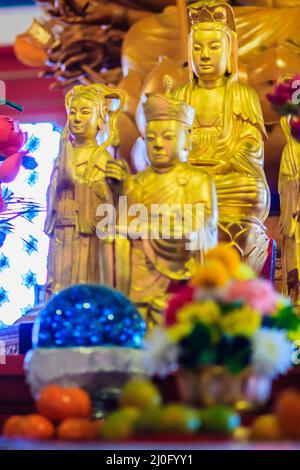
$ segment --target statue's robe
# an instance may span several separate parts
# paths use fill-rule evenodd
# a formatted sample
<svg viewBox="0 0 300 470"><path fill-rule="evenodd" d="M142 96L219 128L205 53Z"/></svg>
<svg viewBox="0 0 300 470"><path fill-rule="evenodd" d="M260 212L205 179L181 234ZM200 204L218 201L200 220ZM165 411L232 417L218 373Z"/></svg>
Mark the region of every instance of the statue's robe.
<svg viewBox="0 0 300 470"><path fill-rule="evenodd" d="M45 231L50 237L50 244L48 260L47 281L46 289L49 296L68 286L88 282L99 283L99 240L96 234L96 211L99 204L109 201L110 195L105 180L105 168L109 154L100 152L98 148L91 149L88 153L83 149L82 154L75 160L72 144L68 143L62 150L55 163L47 195L47 216L45 224Z"/></svg>
<svg viewBox="0 0 300 470"><path fill-rule="evenodd" d="M128 208L133 204L141 204L147 208L148 214L148 231L153 230L150 220L150 213L156 221L155 215L161 213L170 218L171 222L168 227L163 223L157 226L156 236L153 240L150 233L142 240L136 240L132 242L132 264L130 298L138 304L150 305L153 310L161 311L166 301L166 293L173 281L180 281L189 279L195 267L195 261L200 260L204 251L217 243L217 208L215 186L211 177L199 169L193 167L187 163L179 163L174 169L167 173L157 173L151 166L136 175L132 176L126 191L128 199ZM188 248L188 237L191 233L198 234L200 242L194 252L194 247ZM166 205L162 211L152 204L159 205ZM165 232L170 228L170 240Z"/></svg>
<svg viewBox="0 0 300 470"><path fill-rule="evenodd" d="M269 214L270 202L270 194L263 167L264 157L263 137L266 135L262 113L258 98L254 90L246 84L242 84L237 81L228 80L225 88L224 97L223 112L219 114L201 114L201 103L197 96L197 88L191 81L178 89L175 93L176 98L181 99L195 108L196 112L193 131L193 148L189 158L190 163L199 167L213 175L217 191L219 218L220 239L234 244L246 261L258 272L262 269L266 259L269 240L265 233L264 222ZM231 168L214 174L214 167L223 162L230 163Z"/></svg>
<svg viewBox="0 0 300 470"><path fill-rule="evenodd" d="M280 169L278 190L279 188L281 212L279 222L280 230L283 236L282 249L282 278L283 294L288 295L288 279L293 272L298 274L294 277L299 279L300 253L299 251L300 247L299 217L300 203L300 144L291 136L289 124L289 117L282 117L281 122L282 128L286 138L287 143L283 150ZM292 301L300 305L300 291ZM300 287L296 288L298 292Z"/></svg>

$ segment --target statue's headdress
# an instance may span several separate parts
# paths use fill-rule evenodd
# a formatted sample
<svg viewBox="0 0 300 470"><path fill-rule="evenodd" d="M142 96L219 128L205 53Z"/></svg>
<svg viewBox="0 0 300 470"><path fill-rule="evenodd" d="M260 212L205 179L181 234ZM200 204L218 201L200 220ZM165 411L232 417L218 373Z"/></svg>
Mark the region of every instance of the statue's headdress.
<svg viewBox="0 0 300 470"><path fill-rule="evenodd" d="M222 25L229 27L231 31L236 32L236 28L234 14L233 10L228 4L223 1L215 0L210 1L208 0L204 0L191 5L187 8L192 28L199 23L219 23L219 27L223 29Z"/></svg>
<svg viewBox="0 0 300 470"><path fill-rule="evenodd" d="M192 128L195 114L194 108L184 102L172 97L171 93L172 85L172 79L168 76L163 77L166 90L166 94L152 93L146 95L147 99L143 106L146 122L157 120L163 121L168 120L175 120L183 123Z"/></svg>
<svg viewBox="0 0 300 470"><path fill-rule="evenodd" d="M98 114L105 121L109 118L108 126L109 128L109 138L104 143L106 147L110 145L118 145L118 132L117 123L118 117L124 106L125 102L125 95L122 90L111 88L102 84L93 84L89 85L77 85L68 91L65 98L65 106L68 113L74 98L81 97L85 98L91 101L97 106ZM113 105L116 101L118 101L118 105Z"/></svg>

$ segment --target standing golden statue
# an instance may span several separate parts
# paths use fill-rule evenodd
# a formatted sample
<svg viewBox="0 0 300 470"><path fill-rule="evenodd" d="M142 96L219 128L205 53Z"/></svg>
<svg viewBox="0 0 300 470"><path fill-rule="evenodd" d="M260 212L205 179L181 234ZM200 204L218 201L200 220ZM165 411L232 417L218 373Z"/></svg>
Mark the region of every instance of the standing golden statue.
<svg viewBox="0 0 300 470"><path fill-rule="evenodd" d="M188 10L191 24L189 39L189 81L175 92L175 96L194 107L196 111L193 136L193 148L188 159L190 163L199 167L213 175L217 191L219 215L219 239L236 247L246 262L259 273L266 260L269 240L265 232L264 222L268 216L270 203L270 194L263 167L264 161L263 138L266 134L260 104L255 91L249 86L238 81L237 55L238 51L234 14L232 9L225 1L213 0L204 0L189 6Z"/></svg>
<svg viewBox="0 0 300 470"><path fill-rule="evenodd" d="M123 99L119 92L102 85L95 84L87 86L82 85L73 87L66 95L65 103L68 116L68 120L61 139L59 155L55 163L51 178L47 196L47 216L45 224L45 231L50 237L50 242L46 291L51 295L70 285L89 282L99 282L99 240L96 235L96 211L99 203L110 201L111 197L105 179L105 169L107 160L110 156L107 149L116 137L116 121L120 108L112 113L108 124L109 130L109 137L100 147L97 140L99 132L104 133L109 112L109 100L116 99L120 100L122 105Z"/></svg>
<svg viewBox="0 0 300 470"><path fill-rule="evenodd" d="M279 178L279 188L281 211L279 223L280 229L283 236L282 247L282 287L284 295L290 295L293 302L300 308L300 283L299 279L300 267L300 143L292 137L289 124L290 116L283 116L281 119L281 125L287 142L282 155Z"/></svg>
<svg viewBox="0 0 300 470"><path fill-rule="evenodd" d="M136 175L130 175L126 164L114 160L108 161L106 173L108 179L122 182L120 194L127 196L129 213L134 204L147 210L143 217L144 224L141 231L143 235L135 240L131 238L131 246L130 298L138 305L150 324L161 321L161 313L165 306L168 295L168 290L172 284L189 279L204 250L217 243L217 208L215 187L212 178L201 170L183 162L189 152L194 114L193 108L185 103L174 98L169 95L151 94L144 105L146 128L145 138L150 166ZM197 234L196 238L199 243L194 245L191 234ZM129 238L131 236L129 223Z"/></svg>

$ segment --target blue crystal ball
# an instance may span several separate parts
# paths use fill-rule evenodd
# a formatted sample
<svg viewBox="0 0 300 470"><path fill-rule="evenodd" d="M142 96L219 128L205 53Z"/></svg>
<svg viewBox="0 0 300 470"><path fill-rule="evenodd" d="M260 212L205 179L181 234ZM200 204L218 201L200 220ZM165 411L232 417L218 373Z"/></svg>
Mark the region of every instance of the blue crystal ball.
<svg viewBox="0 0 300 470"><path fill-rule="evenodd" d="M54 296L40 313L34 324L33 333L33 347L50 348L108 346L118 346L130 348L140 348L146 332L146 324L135 306L126 296L115 290L101 285L84 284L68 287Z"/></svg>

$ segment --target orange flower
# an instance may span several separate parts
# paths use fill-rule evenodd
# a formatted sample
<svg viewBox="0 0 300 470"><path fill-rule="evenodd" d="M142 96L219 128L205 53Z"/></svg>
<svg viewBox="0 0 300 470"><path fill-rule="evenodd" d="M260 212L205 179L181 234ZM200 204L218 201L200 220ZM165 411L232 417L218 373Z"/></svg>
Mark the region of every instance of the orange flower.
<svg viewBox="0 0 300 470"><path fill-rule="evenodd" d="M203 266L197 267L194 275L191 280L191 285L197 287L209 288L222 287L228 282L229 278L229 273L224 264L220 261L216 259L208 259Z"/></svg>
<svg viewBox="0 0 300 470"><path fill-rule="evenodd" d="M238 269L241 262L241 258L236 249L232 247L225 243L220 243L219 245L212 249L207 252L205 256L205 260L209 261L210 260L216 260L222 263L228 271L231 276L234 276Z"/></svg>

